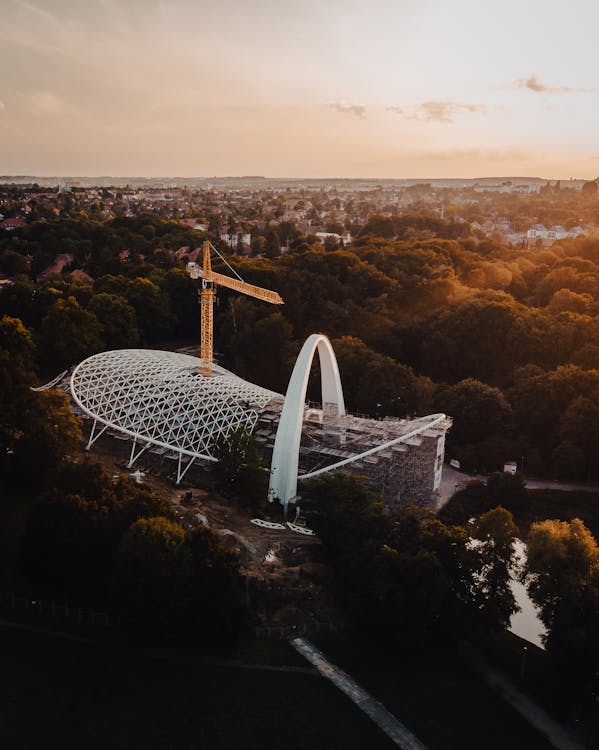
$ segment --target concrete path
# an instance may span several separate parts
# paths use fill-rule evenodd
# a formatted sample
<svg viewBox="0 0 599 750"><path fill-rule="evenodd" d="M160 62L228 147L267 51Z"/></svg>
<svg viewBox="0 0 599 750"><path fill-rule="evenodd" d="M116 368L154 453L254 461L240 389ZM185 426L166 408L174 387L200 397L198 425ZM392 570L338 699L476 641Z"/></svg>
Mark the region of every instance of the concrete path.
<svg viewBox="0 0 599 750"><path fill-rule="evenodd" d="M463 489L468 482L477 480L486 483L488 476L469 474L457 470L446 464L443 467L440 495L441 506L445 504L458 489ZM595 492L599 491L599 486L592 484L580 484L525 478L525 484L528 489L551 489L563 491L574 491Z"/></svg>
<svg viewBox="0 0 599 750"><path fill-rule="evenodd" d="M470 662L473 668L480 674L484 681L508 703L538 731L544 736L546 740L558 750L585 750L585 746L569 733L566 728L551 718L544 709L527 696L505 675L493 667L475 653L470 653Z"/></svg>
<svg viewBox="0 0 599 750"><path fill-rule="evenodd" d="M327 660L321 651L304 638L296 638L291 640L291 645L315 667L322 676L329 680L344 693L376 724L388 735L395 744L403 750L427 750L426 746L421 742L380 703L376 700L342 670Z"/></svg>

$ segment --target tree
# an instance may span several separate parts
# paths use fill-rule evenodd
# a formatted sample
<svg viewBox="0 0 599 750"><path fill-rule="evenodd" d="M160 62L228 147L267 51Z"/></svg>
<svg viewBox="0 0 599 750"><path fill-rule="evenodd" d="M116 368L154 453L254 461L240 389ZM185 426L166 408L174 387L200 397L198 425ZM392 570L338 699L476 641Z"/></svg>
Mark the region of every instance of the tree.
<svg viewBox="0 0 599 750"><path fill-rule="evenodd" d="M563 415L574 400L581 396L595 402L599 397L599 372L569 365L560 367L553 371L524 372L516 378L516 382L509 392L510 401L513 406L519 428L526 438L541 451L541 455L548 463L560 441L560 426Z"/></svg>
<svg viewBox="0 0 599 750"><path fill-rule="evenodd" d="M14 431L19 423L24 400L28 397L33 380L34 344L30 333L23 325L19 319L3 316L0 322L0 434L6 435Z"/></svg>
<svg viewBox="0 0 599 750"><path fill-rule="evenodd" d="M0 297L0 315L6 315L10 317L18 318L24 325L29 326L39 323L39 308L36 302L37 296L34 294L35 288L27 279L21 278L16 280L14 284L2 290Z"/></svg>
<svg viewBox="0 0 599 750"><path fill-rule="evenodd" d="M221 538L214 530L199 525L189 533L188 543L191 553L193 576L193 614L195 621L194 627L197 631L217 640L229 639L243 628L247 614L242 603L242 591L238 557L225 547Z"/></svg>
<svg viewBox="0 0 599 750"><path fill-rule="evenodd" d="M484 453L486 469L497 469L509 457L510 447L505 438L509 436L512 424L512 409L502 391L477 380L470 378L453 385L439 389L435 398L435 409L446 413L453 418L453 425L448 437L448 449L464 462L466 468L476 468ZM473 449L470 453L466 450L470 445ZM495 451L488 450L494 446Z"/></svg>
<svg viewBox="0 0 599 750"><path fill-rule="evenodd" d="M564 673L590 680L599 667L599 546L589 530L578 518L568 522L549 520L532 524L528 539L528 557L526 567L526 578L530 595L540 610L540 616L548 632L545 638L545 644L548 652Z"/></svg>
<svg viewBox="0 0 599 750"><path fill-rule="evenodd" d="M22 401L19 416L6 443L4 462L7 480L18 484L22 487L39 488L73 455L79 446L81 431L81 420L73 415L68 398L64 393L54 390L40 392L29 391L27 398Z"/></svg>
<svg viewBox="0 0 599 750"><path fill-rule="evenodd" d="M433 387L427 378L418 378L410 368L395 361L391 358L378 353L355 337L343 337L332 342L339 366L347 402L354 410L374 415L404 416L408 414L427 412Z"/></svg>
<svg viewBox="0 0 599 750"><path fill-rule="evenodd" d="M593 299L592 295L585 293L581 294L570 290L562 288L555 292L552 296L547 307L554 313L566 312L570 312L583 315L590 313L593 303Z"/></svg>
<svg viewBox="0 0 599 750"><path fill-rule="evenodd" d="M520 473L512 474L504 472L495 472L490 475L486 484L487 496L490 502L494 503L498 503L508 508L512 508L516 509L522 506L525 499L526 491L526 487L525 482Z"/></svg>
<svg viewBox="0 0 599 750"><path fill-rule="evenodd" d="M251 249L253 255L260 255L265 253L266 247L266 240L264 236L260 235L253 235L251 241Z"/></svg>
<svg viewBox="0 0 599 750"><path fill-rule="evenodd" d="M275 258L281 255L281 242L277 229L270 227L266 230L264 253L269 258Z"/></svg>
<svg viewBox="0 0 599 750"><path fill-rule="evenodd" d="M451 308L430 320L422 346L422 357L423 371L434 379L453 382L467 378L473 378L495 385L502 385L509 381L509 376L515 365L531 361L532 341L532 321L525 306L519 305L509 296L496 292L487 292Z"/></svg>
<svg viewBox="0 0 599 750"><path fill-rule="evenodd" d="M93 296L88 309L97 319L99 326L101 338L106 349L115 349L136 347L139 343L139 331L138 331L135 311L124 298L112 294L100 293Z"/></svg>
<svg viewBox="0 0 599 750"><path fill-rule="evenodd" d="M335 475L311 481L304 490L303 498L309 514L309 523L317 532L335 571L335 590L351 616L364 627L396 646L404 640L412 647L417 643L432 645L463 637L465 633L503 627L514 609L514 602L509 591L509 566L515 529L510 514L502 510L486 517L479 528L480 544L472 545L465 527L446 525L427 511L413 506L400 507L388 513L359 477Z"/></svg>
<svg viewBox="0 0 599 750"><path fill-rule="evenodd" d="M386 522L383 513L383 506L374 493L367 488L363 477L340 474L334 474L311 480L302 490L302 501L309 514L310 524L316 529L325 547L333 556L341 561L349 553L357 564L372 554L371 544L375 548L379 545Z"/></svg>
<svg viewBox="0 0 599 750"><path fill-rule="evenodd" d="M27 258L20 254L9 249L0 255L0 270L9 277L13 277L22 274L27 274L29 269L29 264Z"/></svg>
<svg viewBox="0 0 599 750"><path fill-rule="evenodd" d="M590 343L585 345L575 352L572 357L572 363L584 369L592 369L599 370L599 345Z"/></svg>
<svg viewBox="0 0 599 750"><path fill-rule="evenodd" d="M212 454L218 460L213 466L213 472L219 489L227 495L236 497L242 504L248 506L255 513L266 500L268 484L268 472L262 460L259 445L251 432L243 428L239 428L228 435L220 434L216 439L212 447Z"/></svg>
<svg viewBox="0 0 599 750"><path fill-rule="evenodd" d="M174 320L169 305L168 298L157 285L147 278L138 277L127 284L124 294L128 302L135 310L143 342L148 343L157 341L171 330Z"/></svg>
<svg viewBox="0 0 599 750"><path fill-rule="evenodd" d="M32 390L34 345L30 334L19 320L4 316L0 321L0 467L5 481L16 482L26 487L40 486L48 476L62 465L78 447L80 436L80 420L73 415L66 395L54 390L38 392Z"/></svg>
<svg viewBox="0 0 599 750"><path fill-rule="evenodd" d="M115 558L115 576L124 601L131 614L145 619L151 629L156 625L167 626L171 618L179 619L189 610L191 594L192 558L183 527L165 517L140 518L124 533Z"/></svg>
<svg viewBox="0 0 599 750"><path fill-rule="evenodd" d="M177 334L198 335L199 317L199 308L197 295L198 291L197 282L192 279L186 271L179 269L171 269L166 275L166 289L168 294L170 307L176 321Z"/></svg>
<svg viewBox="0 0 599 750"><path fill-rule="evenodd" d="M57 371L70 365L76 364L83 359L102 348L101 329L96 316L92 313L82 308L72 295L65 299L58 299L52 306L42 321L38 336L38 343L41 361L45 367Z"/></svg>
<svg viewBox="0 0 599 750"><path fill-rule="evenodd" d="M592 474L597 475L597 466L599 459L599 406L597 402L583 396L579 397L572 401L561 417L559 425L559 433L562 441L556 450L557 456L562 458L560 475L567 477L589 479ZM572 460L572 448L580 452L579 460ZM570 460L566 462L564 454L568 455Z"/></svg>
<svg viewBox="0 0 599 750"><path fill-rule="evenodd" d="M480 544L477 549L482 563L478 585L478 592L484 601L481 614L496 630L508 628L511 615L518 610L511 586L511 572L514 562L515 542L518 535L518 529L510 512L499 506L481 515L475 523L472 535Z"/></svg>
<svg viewBox="0 0 599 750"><path fill-rule="evenodd" d="M244 304L245 300L236 299L231 302L231 310L236 328L229 340L234 371L239 375L263 387L283 393L286 387L290 369L289 365L295 352L292 327L288 320L279 312L270 312L266 306L259 307L251 302Z"/></svg>
<svg viewBox="0 0 599 750"><path fill-rule="evenodd" d="M115 276L107 275L98 279L93 287L97 294L103 292L125 298L129 305L134 309L138 327L143 340L147 343L155 341L168 333L172 328L174 321L170 308L168 296L160 287L148 278L138 277L132 280L122 276Z"/></svg>
<svg viewBox="0 0 599 750"><path fill-rule="evenodd" d="M178 524L164 517L153 517L136 521L124 534L115 556L114 571L122 603L135 618L143 618L149 629L193 634L221 641L229 639L239 632L245 623L246 615L241 596L242 588L235 554L226 549L219 535L209 528L197 527L187 534Z"/></svg>
<svg viewBox="0 0 599 750"><path fill-rule="evenodd" d="M124 477L114 480L112 473L108 473L100 463L86 457L81 463L63 462L53 473L51 482L46 482L38 503L28 519L21 549L26 570L31 579L74 594L80 598L99 593L106 596L114 553L124 532L139 518L166 515L170 512L166 503L147 489Z"/></svg>

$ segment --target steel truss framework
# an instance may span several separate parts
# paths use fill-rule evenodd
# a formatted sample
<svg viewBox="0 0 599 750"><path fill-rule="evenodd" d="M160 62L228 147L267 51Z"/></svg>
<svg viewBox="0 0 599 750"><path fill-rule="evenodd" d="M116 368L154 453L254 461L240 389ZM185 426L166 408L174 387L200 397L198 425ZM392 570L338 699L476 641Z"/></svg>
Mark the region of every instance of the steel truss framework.
<svg viewBox="0 0 599 750"><path fill-rule="evenodd" d="M202 373L202 360L182 353L139 349L109 351L92 356L79 364L70 377L71 396L82 412L93 420L88 449L107 431L131 437L132 443L128 466L132 466L148 449L176 460L178 484L197 459L216 461L212 453L215 438L226 436L241 427L253 432L260 417L278 421L272 456L269 498L278 500L286 507L297 491L297 482L362 461L375 461L374 456L420 444L422 436L437 437L451 424L444 414L435 414L411 420L378 421L353 417L345 413L341 382L333 350L326 336L315 334L307 339L297 360L285 397L246 381L218 366L213 366L212 377ZM323 410L318 410L327 435L338 434L339 451L322 443L320 459L331 461L325 465L320 462L298 477L299 449L307 411L305 401L306 386L314 355L318 352L321 361Z"/></svg>
<svg viewBox="0 0 599 750"><path fill-rule="evenodd" d="M297 495L298 481L303 481L363 460L401 444L409 444L421 435L445 424L447 420L446 414L435 414L408 421L397 421L388 423L391 433L384 438L385 431L373 430L368 420L361 420L363 433L372 432L382 441L376 446L359 448L355 446L356 452L352 455L302 475L298 475L299 454L305 414L305 399L309 376L315 354L318 353L321 369L322 407L327 422L341 427L350 425L353 418L346 415L341 379L334 351L328 338L321 334L312 334L305 342L296 361L288 386L274 444L269 487L269 501L278 499L287 512L288 503Z"/></svg>
<svg viewBox="0 0 599 750"><path fill-rule="evenodd" d="M129 467L151 446L158 446L174 453L177 459L177 483L181 480L196 458L214 461L212 446L219 435L227 436L240 427L253 431L260 410L274 398L282 398L277 394L250 383L215 365L212 377L202 375L199 359L184 354L161 351L128 349L100 353L85 360L76 367L71 377L70 385L73 398L80 408L94 420L87 449L107 430L112 428L133 438Z"/></svg>

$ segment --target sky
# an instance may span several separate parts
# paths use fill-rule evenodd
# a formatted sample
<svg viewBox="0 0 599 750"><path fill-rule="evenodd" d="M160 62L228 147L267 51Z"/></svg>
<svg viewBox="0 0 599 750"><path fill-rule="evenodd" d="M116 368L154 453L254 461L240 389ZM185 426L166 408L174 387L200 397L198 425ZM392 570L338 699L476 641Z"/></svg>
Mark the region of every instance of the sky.
<svg viewBox="0 0 599 750"><path fill-rule="evenodd" d="M389 178L520 176L595 178L599 173L599 46L596 41L599 3L589 0L232 0L0 0L0 174L40 175L187 176L356 177Z"/></svg>

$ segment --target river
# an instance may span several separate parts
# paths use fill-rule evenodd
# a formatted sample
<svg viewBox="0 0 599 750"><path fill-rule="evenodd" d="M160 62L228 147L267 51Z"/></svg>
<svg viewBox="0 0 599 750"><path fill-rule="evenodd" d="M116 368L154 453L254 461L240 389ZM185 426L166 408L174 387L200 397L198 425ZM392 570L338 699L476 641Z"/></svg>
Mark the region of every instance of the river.
<svg viewBox="0 0 599 750"><path fill-rule="evenodd" d="M539 618L536 606L532 601L529 596L525 586L513 575L512 580L511 587L520 610L511 617L509 630L515 634L541 648L544 648L542 638L546 631L544 626ZM521 540L517 540L515 548L515 552L519 565L523 563L526 557L526 546Z"/></svg>

